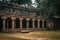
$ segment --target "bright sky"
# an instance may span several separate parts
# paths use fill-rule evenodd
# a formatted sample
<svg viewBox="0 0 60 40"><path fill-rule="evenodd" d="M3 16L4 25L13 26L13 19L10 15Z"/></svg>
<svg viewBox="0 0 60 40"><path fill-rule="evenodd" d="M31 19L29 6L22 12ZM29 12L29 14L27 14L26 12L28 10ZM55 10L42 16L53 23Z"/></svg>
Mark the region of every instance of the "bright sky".
<svg viewBox="0 0 60 40"><path fill-rule="evenodd" d="M33 7L37 7L36 2L35 0L30 0L32 1L32 5Z"/></svg>
<svg viewBox="0 0 60 40"><path fill-rule="evenodd" d="M3 0L0 0L1 1Z"/></svg>
<svg viewBox="0 0 60 40"><path fill-rule="evenodd" d="M31 0L33 4L34 2L35 4L35 0Z"/></svg>

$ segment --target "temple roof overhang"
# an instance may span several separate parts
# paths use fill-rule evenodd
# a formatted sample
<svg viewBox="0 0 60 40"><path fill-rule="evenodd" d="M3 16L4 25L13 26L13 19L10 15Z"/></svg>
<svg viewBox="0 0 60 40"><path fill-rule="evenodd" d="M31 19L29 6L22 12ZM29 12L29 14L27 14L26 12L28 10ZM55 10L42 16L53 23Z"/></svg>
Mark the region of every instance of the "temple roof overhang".
<svg viewBox="0 0 60 40"><path fill-rule="evenodd" d="M17 9L18 9L26 11L29 11L36 12L40 10L39 8L35 8L30 6L25 6L14 4L9 3L7 4L0 4L0 8L1 6L6 7Z"/></svg>

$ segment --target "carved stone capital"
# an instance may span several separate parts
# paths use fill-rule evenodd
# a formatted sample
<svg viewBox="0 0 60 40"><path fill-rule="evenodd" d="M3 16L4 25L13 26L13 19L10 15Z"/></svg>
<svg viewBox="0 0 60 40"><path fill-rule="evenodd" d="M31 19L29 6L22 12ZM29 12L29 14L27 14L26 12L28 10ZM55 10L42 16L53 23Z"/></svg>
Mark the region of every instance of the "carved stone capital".
<svg viewBox="0 0 60 40"><path fill-rule="evenodd" d="M2 16L2 19L7 19L7 17L6 16Z"/></svg>
<svg viewBox="0 0 60 40"><path fill-rule="evenodd" d="M37 19L37 21L40 21L40 19Z"/></svg>
<svg viewBox="0 0 60 40"><path fill-rule="evenodd" d="M24 18L20 18L18 19L22 21L23 19Z"/></svg>
<svg viewBox="0 0 60 40"><path fill-rule="evenodd" d="M35 21L34 17L32 20L33 21Z"/></svg>
<svg viewBox="0 0 60 40"><path fill-rule="evenodd" d="M10 18L13 20L14 20L17 18L15 17Z"/></svg>
<svg viewBox="0 0 60 40"><path fill-rule="evenodd" d="M44 22L46 20L43 19L42 21Z"/></svg>
<svg viewBox="0 0 60 40"><path fill-rule="evenodd" d="M31 18L26 18L27 21L31 20L29 19Z"/></svg>
<svg viewBox="0 0 60 40"><path fill-rule="evenodd" d="M11 15L11 19L14 20L16 19L15 15Z"/></svg>
<svg viewBox="0 0 60 40"><path fill-rule="evenodd" d="M40 16L36 17L39 19L40 19Z"/></svg>

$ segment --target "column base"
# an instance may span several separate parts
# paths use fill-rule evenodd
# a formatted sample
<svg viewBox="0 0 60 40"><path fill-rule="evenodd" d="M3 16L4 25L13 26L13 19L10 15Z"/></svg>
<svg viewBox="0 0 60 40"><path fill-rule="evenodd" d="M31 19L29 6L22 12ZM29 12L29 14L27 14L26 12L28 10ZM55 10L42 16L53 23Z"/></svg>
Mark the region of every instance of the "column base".
<svg viewBox="0 0 60 40"><path fill-rule="evenodd" d="M38 30L39 31L40 31L39 27Z"/></svg>
<svg viewBox="0 0 60 40"><path fill-rule="evenodd" d="M2 29L2 31L5 31L5 29Z"/></svg>
<svg viewBox="0 0 60 40"><path fill-rule="evenodd" d="M46 29L44 27L41 29Z"/></svg>
<svg viewBox="0 0 60 40"><path fill-rule="evenodd" d="M5 32L8 32L8 29L6 29Z"/></svg>
<svg viewBox="0 0 60 40"><path fill-rule="evenodd" d="M42 30L45 30L47 28L42 28Z"/></svg>
<svg viewBox="0 0 60 40"><path fill-rule="evenodd" d="M12 32L14 32L14 29L12 29Z"/></svg>
<svg viewBox="0 0 60 40"><path fill-rule="evenodd" d="M32 30L35 31L34 27Z"/></svg>
<svg viewBox="0 0 60 40"><path fill-rule="evenodd" d="M29 28L26 29L29 30Z"/></svg>
<svg viewBox="0 0 60 40"><path fill-rule="evenodd" d="M22 28L19 29L22 30Z"/></svg>

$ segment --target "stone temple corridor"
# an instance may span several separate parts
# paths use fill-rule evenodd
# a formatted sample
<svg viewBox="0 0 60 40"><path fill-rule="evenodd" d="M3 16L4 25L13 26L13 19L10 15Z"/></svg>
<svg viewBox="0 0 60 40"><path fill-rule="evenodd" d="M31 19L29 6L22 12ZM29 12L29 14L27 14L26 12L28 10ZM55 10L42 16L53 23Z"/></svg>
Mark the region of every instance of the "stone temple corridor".
<svg viewBox="0 0 60 40"><path fill-rule="evenodd" d="M18 31L25 30L34 31L34 30L38 31L48 29L57 29L55 28L59 29L58 28L60 29L59 25L60 27L60 21L57 20L60 19L60 16L59 18L53 17L53 19L48 20L50 19L44 19L44 18L39 15L41 14L37 15L38 14L40 9L38 8L28 7L24 7L20 5L21 6L17 5L9 4L4 4L2 5L1 3L0 8L0 31L7 31L5 32L10 31ZM13 6L12 7L12 5L13 5ZM58 26L58 27L57 28L57 26Z"/></svg>

